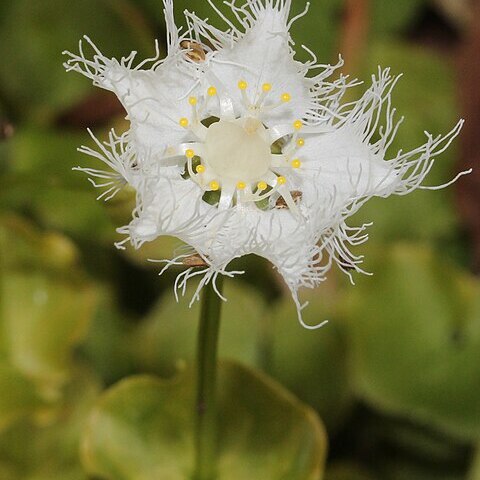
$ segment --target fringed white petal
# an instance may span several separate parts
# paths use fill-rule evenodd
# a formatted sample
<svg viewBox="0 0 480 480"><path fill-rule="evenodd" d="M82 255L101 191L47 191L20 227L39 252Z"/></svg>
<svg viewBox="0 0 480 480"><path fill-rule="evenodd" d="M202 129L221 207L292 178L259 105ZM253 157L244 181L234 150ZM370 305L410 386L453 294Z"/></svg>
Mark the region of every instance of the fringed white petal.
<svg viewBox="0 0 480 480"><path fill-rule="evenodd" d="M154 162L159 160L167 147L188 140L188 133L179 124L180 119L190 114L190 107L185 98L202 75L201 69L187 58L183 51L179 50L177 37L171 34L170 49L176 52L163 60L159 59L159 48L156 42L156 55L134 66L136 51L119 61L105 57L89 38L85 37L86 44L92 51L90 57L85 51L83 43L79 43L79 54L65 53L70 57L65 64L67 71L76 71L91 79L95 85L115 93L127 112L127 118L131 123L130 141L134 143L139 157L146 158Z"/></svg>
<svg viewBox="0 0 480 480"><path fill-rule="evenodd" d="M85 38L92 54L86 55L81 42L78 54L70 54L65 68L84 74L96 85L115 92L127 111L132 128L120 137L111 131L107 141L101 142L93 137L97 148L83 147L79 150L107 164L107 171L81 167L95 187L104 189L98 198L108 200L127 183L136 189L137 200L131 223L117 230L127 238L116 245L123 249L128 241L136 248L163 235L179 237L187 246L171 260L167 260L163 269L182 264L189 255L199 255L204 266L186 268L175 281L176 295L185 293L188 279L202 277L192 301L197 300L204 285L216 282L219 275L232 276L243 273L227 269L233 259L253 253L272 261L289 286L303 325L311 329L324 325L304 325L299 290L318 286L335 263L353 280L352 272L368 273L361 269L363 258L352 253L352 248L367 241L366 226L349 227L347 221L367 200L375 196L404 195L422 186L435 161L460 132L463 122L459 122L445 137L428 135L425 144L407 153L401 151L392 159L388 152L401 122L391 104L391 93L399 77L393 77L387 68L372 77L372 85L359 100L348 103L343 101L346 90L359 83L342 75L329 79L342 62L334 66L319 64L313 53L311 61L303 64L295 60L289 30L296 17L290 18L291 0L246 0L242 8L227 2L236 18L236 24L225 18L229 30L220 31L187 11L188 29L181 35L173 19L173 0L164 0L167 29L168 57L160 61L158 43L155 57L134 66L135 52L119 61L105 57L90 40ZM237 136L237 143L255 135L256 141L266 142L256 150L267 168L258 180L242 174L242 154L237 155L231 170L240 178L216 178L215 162L203 162L202 155L222 146L222 157L229 154L226 142L207 136L211 116L224 123L215 127L231 133L231 122L240 121L245 131ZM217 192L217 200L206 200L205 195ZM274 141L281 150L269 155Z"/></svg>
<svg viewBox="0 0 480 480"><path fill-rule="evenodd" d="M237 113L247 113L262 105L267 107L262 114L263 121L269 126L282 121L292 121L298 118L319 122L319 118L316 107L320 102L335 110L348 85L345 76L331 82L324 81L338 68L344 63L340 60L336 66L318 64L314 54L310 62L302 63L294 59L295 53L292 48L293 42L288 31L291 24L306 13L308 8L301 14L289 20L292 1L248 0L243 7L237 7L233 2L229 3L237 19L238 27L224 17L230 29L225 32L215 29L192 13L187 12L192 35L199 41L204 41L215 46L216 51L212 54L210 60L209 81L231 96ZM237 88L238 82L244 80L248 86L245 92L240 92ZM263 95L262 88L264 84L271 84L272 88L267 95ZM291 101L282 105L281 98L287 92L291 97ZM212 0L211 5L216 8Z"/></svg>

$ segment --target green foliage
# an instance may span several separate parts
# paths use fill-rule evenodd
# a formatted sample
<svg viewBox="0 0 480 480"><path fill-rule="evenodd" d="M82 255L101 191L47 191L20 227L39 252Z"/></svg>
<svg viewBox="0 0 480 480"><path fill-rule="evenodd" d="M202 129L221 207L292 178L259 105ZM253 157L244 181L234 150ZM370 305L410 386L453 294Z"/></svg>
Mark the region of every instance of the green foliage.
<svg viewBox="0 0 480 480"><path fill-rule="evenodd" d="M86 416L92 407L94 401L97 397L99 389L98 383L92 375L84 371L78 370L73 373L69 382L62 391L62 398L57 403L54 409L46 409L39 411L35 417L17 422L4 431L0 437L0 473L6 472L1 478L7 480L45 480L53 478L61 480L86 480L86 476L80 465L78 455L80 444L80 434L83 429Z"/></svg>
<svg viewBox="0 0 480 480"><path fill-rule="evenodd" d="M330 320L329 324L319 330L311 331L304 329L296 319L297 313L292 301L288 297L275 305L269 313L267 326L271 336L272 359L266 369L269 373L303 400L317 409L331 431L338 429L347 418L353 400L345 361L346 346L335 303L341 300L341 295L334 291L330 282L324 285L324 291L306 294L304 300L309 301L309 305L304 311L304 320L307 324L316 325L326 320Z"/></svg>
<svg viewBox="0 0 480 480"><path fill-rule="evenodd" d="M400 128L397 136L390 149L390 153L386 158L394 158L399 149L407 151L425 143L425 126L434 136L446 133L457 123L459 116L454 99L454 79L447 63L444 59L415 47L397 43L373 43L372 45L365 71L375 71L377 65L391 66L394 73L405 72L394 91L393 102L398 108L398 118L404 115L405 121ZM415 239L432 241L441 238L450 238L455 235L457 224L452 198L452 189L434 192L417 191L407 196L393 196L387 199L374 199L366 204L356 216L355 221L359 223L373 221L372 234L373 240ZM451 148L440 156L425 183L429 185L439 185L447 182L455 176L455 148ZM416 213L412 222L412 212Z"/></svg>
<svg viewBox="0 0 480 480"><path fill-rule="evenodd" d="M283 299L268 309L253 289L227 282L225 295L228 300L223 307L222 317L226 319L222 324L220 336L219 354L221 358L234 359L266 371L306 402L316 408L331 428L338 427L348 414L351 398L345 363L345 344L336 322L316 332L306 331L296 320L297 313L290 298ZM135 333L125 333L124 341L132 345L133 355L138 368L169 377L181 366L194 359L200 305L195 302L190 310L185 300L176 303L173 293L167 292ZM327 295L310 295L311 304L305 311L305 320L312 324L319 323L329 317L333 309ZM186 298L190 299L195 289L193 284L187 291Z"/></svg>
<svg viewBox="0 0 480 480"><path fill-rule="evenodd" d="M88 471L105 479L118 480L168 478L172 480L188 478L192 474L193 416L195 399L194 376L190 370L185 370L169 381L147 376L127 378L106 392L99 401L90 418L82 452L83 461ZM268 479L317 480L321 474L325 459L326 441L323 427L312 410L300 403L278 385L267 378L235 363L221 364L219 383L219 411L218 478L234 480L256 478Z"/></svg>
<svg viewBox="0 0 480 480"><path fill-rule="evenodd" d="M78 454L82 429L89 417L89 430L84 440L84 464L105 480L138 480L186 478L192 466L193 373L185 367L194 361L199 305L175 301L170 290L172 274L160 280L150 271L160 266L146 260L170 258L179 241L168 237L115 255L112 243L120 239L114 228L130 222L135 193L126 189L106 204L98 201L84 174L70 170L77 165L103 169L103 165L76 152L78 145L93 145L82 125L91 122L100 139L109 123L122 130L126 124L102 111L104 103L89 103L93 89L87 79L63 71L61 50L77 51L81 35L88 34L106 55L120 57L138 49L140 59L151 55L155 35L165 49L162 0L41 0L0 1L0 117L14 121L15 137L0 144L0 479L5 480L88 480ZM220 341L220 356L266 372L317 411L324 420L334 444L325 480L480 480L479 453L468 466L464 451L480 439L479 312L479 282L445 261L447 241L466 256L465 246L458 241L460 229L450 191L418 192L407 197L372 200L356 215L356 223L374 220L367 269L376 273L372 279L355 277L359 286L344 288L332 271L331 281L305 296L311 305L303 312L308 325L331 320L321 331L305 331L297 324L295 308L269 266L255 257L238 261L238 270L248 270L243 282L228 280ZM326 442L322 427L312 411L263 375L230 362L221 368L220 479L319 479L323 470ZM401 34L411 29L427 0L372 0L369 21L369 44L360 78L366 78L380 65L405 73L394 94L394 104L406 119L390 152L413 148L424 142L424 128L435 134L447 132L459 118L452 67L443 56L405 41ZM298 59L310 58L300 47L303 43L317 54L319 63L336 62L344 28L344 0L319 0L311 3L309 14L295 22L292 29ZM185 7L211 19L216 27L228 28L206 1L174 0L177 21ZM441 155L427 183L440 184L455 176L455 149ZM358 422L358 403L365 401L373 415ZM303 11L306 1L293 0L293 15ZM102 393L98 377L108 384L120 382ZM63 117L80 112L81 121L67 121ZM212 0L225 14L230 9L220 1ZM147 372L164 378L130 376ZM113 96L103 98L115 108ZM409 245L397 245L398 239L408 240ZM190 300L195 285L186 290ZM131 296L142 307L136 311Z"/></svg>
<svg viewBox="0 0 480 480"><path fill-rule="evenodd" d="M405 0L393 2L382 0L373 0L371 3L371 15L372 31L375 36L389 36L401 33L407 27L415 21L417 15L421 10L421 8L427 4L427 0Z"/></svg>
<svg viewBox="0 0 480 480"><path fill-rule="evenodd" d="M188 304L193 295L195 287L193 283L188 289L184 299L177 303L171 291L167 291L137 331L132 344L140 368L165 376L170 376L175 373L178 367L194 360L197 333L200 309L200 305L197 301L189 309ZM222 307L222 317L226 318L221 327L219 345L219 357L235 359L251 365L255 364L257 359L257 341L262 325L264 313L266 307L259 296L250 288L237 286L227 282L225 295L228 300ZM249 312L247 317L244 312Z"/></svg>
<svg viewBox="0 0 480 480"><path fill-rule="evenodd" d="M474 439L480 435L480 373L478 369L480 350L480 285L476 280L444 263L430 251L422 248L401 245L379 251L374 257L375 289L371 285L372 280L362 280L352 294L349 316L350 320L349 328L351 347L350 365L358 394L378 408L406 416L415 421L430 424L459 438Z"/></svg>
<svg viewBox="0 0 480 480"><path fill-rule="evenodd" d="M361 466L353 464L341 464L334 464L327 470L325 480L376 480L369 473L365 472Z"/></svg>
<svg viewBox="0 0 480 480"><path fill-rule="evenodd" d="M65 81L65 72L62 66L62 49L78 50L78 41L85 34L89 34L108 56L117 56L128 55L132 50L140 48L144 54L153 51L153 44L145 17L129 1L85 0L70 3L67 10L64 0L42 0L42 2L32 2L28 0L16 0L4 3L10 4L0 17L0 57L10 59L0 64L0 97L15 115L43 121L51 122L57 112L67 108L80 101L91 88L89 84L78 76L71 75L70 81Z"/></svg>
<svg viewBox="0 0 480 480"><path fill-rule="evenodd" d="M62 448L69 448L69 461L73 464L76 457L76 447L69 442L67 434L78 435L78 429L65 424L72 408L72 404L97 388L95 381L75 373L77 369L73 357L73 350L83 339L92 316L95 303L95 293L79 272L69 272L71 268L78 267L78 258L74 247L65 237L55 234L43 234L15 217L0 218L0 250L9 253L8 257L2 257L0 264L0 389L2 393L0 403L0 470L5 469L5 478L16 480L27 478L24 469L32 468L31 472L39 473L44 463L60 461L61 453L52 454L55 443L62 443ZM82 421L81 417L76 417L77 427ZM25 438L29 439L29 448L25 448Z"/></svg>

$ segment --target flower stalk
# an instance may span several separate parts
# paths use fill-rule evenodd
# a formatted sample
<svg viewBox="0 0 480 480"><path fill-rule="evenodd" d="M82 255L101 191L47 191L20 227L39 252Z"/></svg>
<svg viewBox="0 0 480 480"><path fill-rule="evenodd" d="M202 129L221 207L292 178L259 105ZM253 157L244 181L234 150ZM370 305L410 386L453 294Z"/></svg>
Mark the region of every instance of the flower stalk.
<svg viewBox="0 0 480 480"><path fill-rule="evenodd" d="M195 450L195 459L193 480L214 480L216 476L217 404L216 398L218 337L220 328L221 300L215 291L212 282L204 290L203 295L198 336L197 353L197 386L196 409ZM216 284L217 290L221 293L223 285L223 277L219 276Z"/></svg>

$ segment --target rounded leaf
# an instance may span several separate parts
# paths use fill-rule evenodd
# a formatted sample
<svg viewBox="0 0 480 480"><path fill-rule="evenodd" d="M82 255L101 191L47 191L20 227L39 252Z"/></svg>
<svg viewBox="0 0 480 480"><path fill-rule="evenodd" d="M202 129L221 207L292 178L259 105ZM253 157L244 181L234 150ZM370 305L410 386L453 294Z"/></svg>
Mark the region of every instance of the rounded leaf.
<svg viewBox="0 0 480 480"><path fill-rule="evenodd" d="M193 466L193 441L195 397L195 378L192 370L185 370L172 380L162 380L149 376L132 377L121 382L105 393L91 415L82 448L83 460L88 472L101 478L112 480L155 480L162 477L171 480L190 478ZM311 409L303 405L280 386L266 377L234 363L224 363L219 367L218 478L231 480L258 479L320 480L324 465L326 446L325 432L319 419Z"/></svg>
<svg viewBox="0 0 480 480"><path fill-rule="evenodd" d="M375 406L435 427L462 439L478 438L480 427L480 286L477 279L458 271L429 250L405 245L398 246L378 252L371 267L376 273L374 278L360 280L358 285L353 291L350 312L351 368L357 393Z"/></svg>

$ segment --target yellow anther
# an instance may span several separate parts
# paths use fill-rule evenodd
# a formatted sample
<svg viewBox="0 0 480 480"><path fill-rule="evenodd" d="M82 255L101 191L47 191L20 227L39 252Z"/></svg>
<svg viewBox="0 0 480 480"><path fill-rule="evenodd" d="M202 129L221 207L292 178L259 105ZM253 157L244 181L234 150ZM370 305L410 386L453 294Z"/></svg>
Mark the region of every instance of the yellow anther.
<svg viewBox="0 0 480 480"><path fill-rule="evenodd" d="M213 181L209 183L210 190L214 191L218 191L220 189L220 185L217 181Z"/></svg>
<svg viewBox="0 0 480 480"><path fill-rule="evenodd" d="M296 169L300 168L302 164L300 160L298 159L296 159L291 162L291 166L295 169Z"/></svg>
<svg viewBox="0 0 480 480"><path fill-rule="evenodd" d="M268 187L267 183L262 181L257 184L258 190L263 191L267 189Z"/></svg>
<svg viewBox="0 0 480 480"><path fill-rule="evenodd" d="M283 93L281 96L281 98L282 102L287 103L291 101L291 95L288 93Z"/></svg>
<svg viewBox="0 0 480 480"><path fill-rule="evenodd" d="M262 89L264 92L268 92L271 91L272 87L272 84L268 83L264 83L266 84L263 84Z"/></svg>
<svg viewBox="0 0 480 480"><path fill-rule="evenodd" d="M242 190L244 190L247 186L248 185L244 182L241 181L237 183L237 189Z"/></svg>
<svg viewBox="0 0 480 480"><path fill-rule="evenodd" d="M181 118L179 122L180 125L185 128L188 127L189 123L189 120L186 118Z"/></svg>
<svg viewBox="0 0 480 480"><path fill-rule="evenodd" d="M281 176L280 175L277 179L277 183L280 185L285 185L287 181L285 177Z"/></svg>
<svg viewBox="0 0 480 480"><path fill-rule="evenodd" d="M190 149L187 149L185 152L186 157L190 159L194 157L195 155L195 154L194 150Z"/></svg>
<svg viewBox="0 0 480 480"><path fill-rule="evenodd" d="M206 171L206 167L203 165L198 165L196 168L196 172L200 174L204 173Z"/></svg>
<svg viewBox="0 0 480 480"><path fill-rule="evenodd" d="M300 130L303 126L303 122L300 120L296 120L293 125L296 130Z"/></svg>
<svg viewBox="0 0 480 480"><path fill-rule="evenodd" d="M197 98L192 96L192 97L189 98L189 101L190 105L194 106L197 105L198 101Z"/></svg>
<svg viewBox="0 0 480 480"><path fill-rule="evenodd" d="M298 147L303 147L305 144L305 139L301 138L299 138L296 143Z"/></svg>
<svg viewBox="0 0 480 480"><path fill-rule="evenodd" d="M248 86L247 82L243 80L240 80L238 84L238 88L241 90L246 90Z"/></svg>
<svg viewBox="0 0 480 480"><path fill-rule="evenodd" d="M212 86L208 89L208 91L207 92L210 97L212 97L216 95L217 94L217 90L216 87Z"/></svg>

